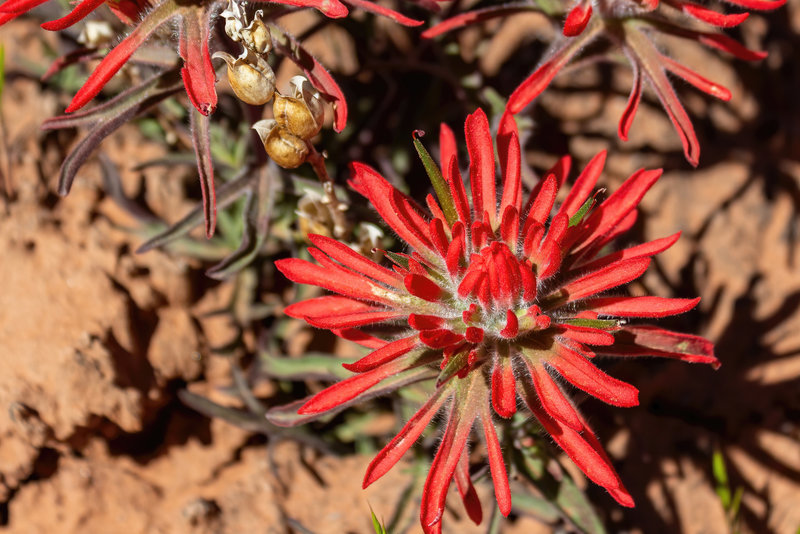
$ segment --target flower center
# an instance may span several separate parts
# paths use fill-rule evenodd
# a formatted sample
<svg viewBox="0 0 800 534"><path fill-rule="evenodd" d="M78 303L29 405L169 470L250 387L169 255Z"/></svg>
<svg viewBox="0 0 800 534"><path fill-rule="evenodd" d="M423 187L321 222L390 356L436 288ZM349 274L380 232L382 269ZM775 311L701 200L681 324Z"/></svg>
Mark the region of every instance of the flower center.
<svg viewBox="0 0 800 534"><path fill-rule="evenodd" d="M457 290L458 296L462 298L472 297L477 299L486 310L500 311L515 306L523 306L534 301L536 296L536 278L530 264L517 258L504 242L494 241L481 249L480 253L473 253L467 268Z"/></svg>

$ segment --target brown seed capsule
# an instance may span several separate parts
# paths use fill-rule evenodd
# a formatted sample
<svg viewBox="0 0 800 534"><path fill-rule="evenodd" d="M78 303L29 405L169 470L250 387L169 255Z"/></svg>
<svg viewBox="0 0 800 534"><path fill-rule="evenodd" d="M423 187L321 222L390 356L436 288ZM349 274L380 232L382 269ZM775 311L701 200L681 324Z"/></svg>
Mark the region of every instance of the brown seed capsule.
<svg viewBox="0 0 800 534"><path fill-rule="evenodd" d="M263 143L268 156L280 166L289 169L296 168L306 161L308 154L308 146L304 140L294 135L284 127L278 124L275 120L269 119L265 119L255 123L252 127L257 132Z"/></svg>
<svg viewBox="0 0 800 534"><path fill-rule="evenodd" d="M295 135L303 139L309 139L318 133L321 129L324 117L324 111L319 94L303 76L294 76L289 83L289 96L277 94L273 104L273 113L276 121Z"/></svg>
<svg viewBox="0 0 800 534"><path fill-rule="evenodd" d="M247 27L243 28L240 32L243 44L252 51L258 54L268 54L272 47L271 35L269 29L261 19L262 12L260 10L256 12L254 19Z"/></svg>
<svg viewBox="0 0 800 534"><path fill-rule="evenodd" d="M263 105L273 98L275 87L275 75L268 63L260 57L249 52L243 57L234 58L225 52L217 52L211 57L223 59L227 65L227 74L231 87L238 98L247 104L256 105Z"/></svg>

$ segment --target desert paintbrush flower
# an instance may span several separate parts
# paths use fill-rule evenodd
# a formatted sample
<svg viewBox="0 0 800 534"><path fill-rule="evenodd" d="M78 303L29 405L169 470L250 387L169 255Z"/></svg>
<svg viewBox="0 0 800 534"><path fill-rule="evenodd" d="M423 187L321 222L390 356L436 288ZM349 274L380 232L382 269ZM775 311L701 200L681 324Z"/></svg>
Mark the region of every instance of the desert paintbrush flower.
<svg viewBox="0 0 800 534"><path fill-rule="evenodd" d="M551 51L531 75L518 86L509 98L508 111L518 114L538 97L561 71L580 56L582 65L599 60L617 62L620 50L633 70L633 82L627 105L619 119L618 136L625 141L641 100L645 83L654 91L679 136L688 162L697 167L699 161L700 146L690 118L672 86L668 75L677 76L696 88L723 101L729 101L732 95L728 89L662 53L656 43L659 34L691 40L747 61L755 61L767 57L765 52L750 50L734 39L715 30L736 27L749 17L748 12L728 14L718 12L690 1L677 0L615 0L605 2L582 0L576 3L570 2L571 7L565 15L562 38L552 44ZM431 38L461 27L520 12L541 10L535 5L527 2L488 7L456 15L426 30L422 36ZM731 5L750 10L774 10L784 5L787 0L727 0ZM610 46L597 50L598 41L607 41Z"/></svg>
<svg viewBox="0 0 800 534"><path fill-rule="evenodd" d="M390 269L369 260L338 241L319 235L311 235L313 263L300 259L281 259L276 265L291 281L319 286L335 293L292 304L286 313L375 349L371 353L346 367L355 374L315 395L299 409L300 414L321 414L370 396L389 381L396 387L427 377L436 378L431 396L390 443L372 460L364 480L364 488L386 473L414 443L437 412L446 414L445 430L423 489L420 523L426 533L439 533L447 492L454 477L470 518L479 523L482 511L468 474L467 444L474 427L484 438L499 509L505 516L511 511L511 493L495 423L516 413L520 398L551 436L590 479L602 486L623 506L633 506L632 500L589 426L566 395L557 377L614 406L636 406L639 390L606 374L592 362L596 355L631 356L654 355L717 365L712 344L703 338L672 332L653 326L628 324L629 317L657 318L682 313L694 307L699 299L613 296L604 294L644 274L652 256L674 244L678 234L610 253L606 245L634 224L637 204L662 173L657 170L638 170L602 203L596 204L593 191L606 157L601 152L584 169L562 203L554 209L556 195L568 172L569 158L562 159L525 200L522 195L520 146L513 120L504 120L497 142L503 184L498 197L492 139L486 114L479 109L466 119L470 196L459 173L454 136L447 127L441 126L441 172L417 139L416 144L438 197L427 196L428 214L366 164L353 163L351 187L368 199L392 230L411 247L410 253L389 254L395 265ZM400 324L405 333L387 341L359 329L383 323Z"/></svg>

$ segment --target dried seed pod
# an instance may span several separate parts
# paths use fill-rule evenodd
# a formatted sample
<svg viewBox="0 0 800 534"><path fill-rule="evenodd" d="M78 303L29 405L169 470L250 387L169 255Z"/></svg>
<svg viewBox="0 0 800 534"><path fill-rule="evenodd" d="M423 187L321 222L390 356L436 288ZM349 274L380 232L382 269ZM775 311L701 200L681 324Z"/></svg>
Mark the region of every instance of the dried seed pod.
<svg viewBox="0 0 800 534"><path fill-rule="evenodd" d="M221 12L219 15L225 19L225 31L229 38L235 42L240 42L241 38L241 31L244 26L244 16L238 3L232 0L229 0L226 9Z"/></svg>
<svg viewBox="0 0 800 534"><path fill-rule="evenodd" d="M289 81L290 96L276 95L273 105L273 113L276 121L295 135L303 139L309 139L320 131L324 118L324 111L319 92L302 76L295 76Z"/></svg>
<svg viewBox="0 0 800 534"><path fill-rule="evenodd" d="M269 29L261 19L262 11L258 10L253 19L247 27L241 29L240 34L242 39L242 43L249 49L258 54L268 54L272 47L271 35Z"/></svg>
<svg viewBox="0 0 800 534"><path fill-rule="evenodd" d="M272 119L265 119L255 123L252 127L257 132L263 143L268 156L280 166L287 169L296 168L306 161L308 154L308 146L304 140L292 134L289 130L282 126Z"/></svg>
<svg viewBox="0 0 800 534"><path fill-rule="evenodd" d="M263 105L273 98L275 90L275 75L268 63L257 55L247 52L242 56L235 58L224 52L215 52L212 57L222 59L226 62L228 79L233 90L237 97L244 102L253 105Z"/></svg>
<svg viewBox="0 0 800 534"><path fill-rule="evenodd" d="M220 14L225 20L225 33L235 42L240 42L248 49L257 54L268 54L272 46L270 33L268 28L262 20L263 11L259 10L255 13L253 20L248 23L246 14L239 3L233 0L229 0L227 7Z"/></svg>

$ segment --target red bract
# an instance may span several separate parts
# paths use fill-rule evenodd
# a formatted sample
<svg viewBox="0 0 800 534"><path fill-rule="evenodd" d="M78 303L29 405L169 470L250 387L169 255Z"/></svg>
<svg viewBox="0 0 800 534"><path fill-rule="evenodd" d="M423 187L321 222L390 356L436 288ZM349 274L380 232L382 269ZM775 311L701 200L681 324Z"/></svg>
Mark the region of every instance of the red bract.
<svg viewBox="0 0 800 534"><path fill-rule="evenodd" d="M554 439L591 480L604 487L624 507L634 504L589 426L566 395L555 376L614 406L636 406L638 390L604 373L592 361L595 355L635 356L655 355L718 366L710 341L649 326L630 326L629 317L658 318L682 313L694 307L699 299L610 296L604 294L643 275L653 256L675 243L678 234L600 256L608 243L634 225L637 205L662 172L639 170L602 203L596 205L593 193L606 156L600 152L586 167L560 205L556 206L556 195L570 167L569 157L561 160L525 200L521 184L521 153L515 123L506 116L496 141L502 177L499 191L495 179L495 155L487 116L479 109L467 119L465 130L469 159L469 194L460 175L454 136L444 124L441 133L441 169L435 165L419 141L415 140L437 195L426 197L428 213L365 164L353 163L350 185L374 206L383 219L413 249L405 254L389 254L395 264L390 269L373 262L331 238L311 234L313 263L299 259L280 260L276 265L293 282L317 285L339 295L314 298L288 306L286 313L349 339L362 338L375 351L346 367L356 374L315 395L298 410L301 415L321 414L372 396L391 377L395 387L420 378L420 368L436 381L432 395L392 441L373 459L364 478L365 487L387 472L412 445L437 413L444 412L448 423L426 481L421 505L421 524L426 533L439 533L447 491L454 477L470 517L479 522L482 515L467 471L467 444L473 429L484 438L499 509L506 516L511 510L511 493L495 425L499 418L512 417L522 401ZM404 333L390 340L379 340L358 330L386 322L408 326Z"/></svg>
<svg viewBox="0 0 800 534"><path fill-rule="evenodd" d="M621 49L633 69L634 81L628 102L619 122L618 135L623 140L627 140L629 130L641 99L644 80L655 92L681 139L686 159L695 166L699 163L700 147L689 116L677 97L668 77L668 72L681 78L698 89L727 102L732 96L726 88L706 79L696 72L660 53L652 41L652 34L662 33L696 41L706 46L721 50L748 61L763 59L767 53L750 50L729 37L715 31L701 31L673 16L676 10L712 28L730 28L738 25L748 17L747 13L723 14L694 3L681 0L665 0L659 4L658 0L614 0L610 2L594 2L581 0L566 13L563 31L564 37L551 54L512 94L508 103L508 110L514 114L521 112L549 85L557 74L589 45L604 36L615 48ZM536 10L531 5L513 4L458 15L425 31L422 36L431 38L454 29L515 12ZM763 1L742 0L729 3L751 10L771 10L782 6L786 0Z"/></svg>

